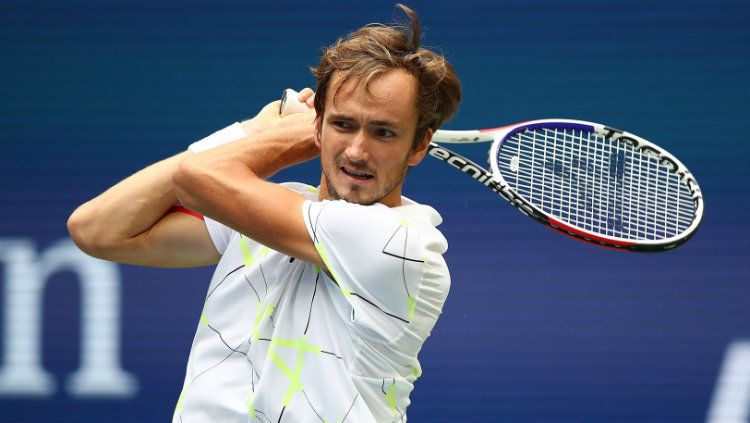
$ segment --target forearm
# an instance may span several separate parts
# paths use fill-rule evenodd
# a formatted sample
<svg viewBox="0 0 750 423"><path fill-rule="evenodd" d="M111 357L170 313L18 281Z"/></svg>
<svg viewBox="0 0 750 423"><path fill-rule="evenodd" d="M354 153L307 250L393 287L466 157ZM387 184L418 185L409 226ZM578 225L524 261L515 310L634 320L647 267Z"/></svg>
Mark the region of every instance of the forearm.
<svg viewBox="0 0 750 423"><path fill-rule="evenodd" d="M127 263L166 266L201 265L216 259L216 252L202 223L193 218L185 219L167 212L178 199L173 181L174 174L178 171L181 162L196 155L203 161L205 157L228 164L227 154L253 158L256 166L266 177L278 170L279 159L284 160L289 157L289 148L282 152L279 144L269 143L270 137L261 137L263 147L257 146L247 148L250 133L254 139L257 134L271 128L281 119L278 114L279 102L274 102L264 107L256 117L237 125L233 125L215 133L192 145L189 150L203 153L184 152L154 164L125 179L92 200L79 207L68 220L68 228L72 238L84 252L99 258ZM221 192L220 187L214 187L210 180L193 180L207 191ZM234 171L230 171L230 176L221 180L232 180ZM227 169L227 165L220 165L220 169ZM242 169L248 169L241 163Z"/></svg>
<svg viewBox="0 0 750 423"><path fill-rule="evenodd" d="M228 144L209 152L207 156L200 156L192 158L197 161L204 160L203 165L222 169L227 176L235 172L250 172L262 180L266 180L283 169L313 159L319 155L319 150L312 141L312 126L272 128L262 132L256 133L239 142ZM247 128L248 122L242 124Z"/></svg>
<svg viewBox="0 0 750 423"><path fill-rule="evenodd" d="M175 190L180 201L189 208L215 220L277 251L322 266L322 262L309 236L301 211L305 198L298 193L264 180L283 168L317 157L320 151L314 141L314 127L311 116L305 122L304 118L297 118L303 125L269 129L252 137L186 158L179 166L174 176Z"/></svg>
<svg viewBox="0 0 750 423"><path fill-rule="evenodd" d="M149 229L164 216L167 211L173 206L177 199L172 181L172 177L180 162L191 153L184 152L154 164L132 175L81 206L72 214L68 221L68 228L71 236L81 249L90 254L101 256L101 251L121 246Z"/></svg>
<svg viewBox="0 0 750 423"><path fill-rule="evenodd" d="M179 198L186 206L197 211L211 215L214 208L232 199L237 192L242 191L250 184L267 179L282 169L311 159L317 156L319 151L312 141L311 127L295 127L291 128L274 128L232 143L221 146L189 157L183 161L175 174L174 180Z"/></svg>

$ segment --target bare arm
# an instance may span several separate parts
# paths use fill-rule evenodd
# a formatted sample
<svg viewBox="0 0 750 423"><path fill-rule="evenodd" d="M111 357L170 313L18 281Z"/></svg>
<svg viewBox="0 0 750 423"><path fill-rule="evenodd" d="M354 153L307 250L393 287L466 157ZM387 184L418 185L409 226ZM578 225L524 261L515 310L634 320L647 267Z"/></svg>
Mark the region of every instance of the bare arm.
<svg viewBox="0 0 750 423"><path fill-rule="evenodd" d="M304 199L301 195L264 180L284 168L319 156L319 150L315 142L314 112L296 114L283 118L274 127L247 139L191 156L182 161L174 175L174 182L177 196L183 204L242 233L271 248L318 265L324 266L309 236L302 217L301 209Z"/></svg>
<svg viewBox="0 0 750 423"><path fill-rule="evenodd" d="M123 263L161 267L190 267L216 263L220 257L213 244L203 221L193 216L181 213L169 213L171 208L177 200L173 178L181 162L194 153L184 152L152 165L127 178L77 209L68 220L68 228L72 238L83 251L93 256ZM268 104L255 118L242 123L245 133L255 136L279 123L279 101ZM312 90L306 89L299 94L312 103ZM296 131L308 126L298 124ZM208 181L197 181L205 186ZM262 161L269 160L264 155ZM234 175L229 175L227 179L232 179ZM309 122L311 117L302 120ZM226 151L235 151L234 147ZM279 160L270 160L275 164Z"/></svg>
<svg viewBox="0 0 750 423"><path fill-rule="evenodd" d="M72 238L83 251L95 257L125 263L161 267L190 267L216 263L220 257L211 240L203 221L193 216L181 213L168 213L177 200L172 178L180 162L193 153L184 152L150 166L125 179L95 198L79 207L68 220L68 228ZM241 124L246 133L251 134L265 130L278 120L278 104L270 103L254 118Z"/></svg>
<svg viewBox="0 0 750 423"><path fill-rule="evenodd" d="M86 253L103 259L131 264L164 267L187 267L205 265L217 262L219 257L205 227L204 222L197 218L183 213L167 213L177 200L172 182L172 176L180 162L193 153L183 152L148 167L127 178L81 206L68 219L68 229L74 241Z"/></svg>

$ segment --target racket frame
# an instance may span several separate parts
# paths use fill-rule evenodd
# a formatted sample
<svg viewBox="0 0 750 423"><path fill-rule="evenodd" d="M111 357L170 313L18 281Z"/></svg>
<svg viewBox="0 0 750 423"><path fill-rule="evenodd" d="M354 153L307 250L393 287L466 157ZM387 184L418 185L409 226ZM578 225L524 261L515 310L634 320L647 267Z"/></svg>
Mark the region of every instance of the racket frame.
<svg viewBox="0 0 750 423"><path fill-rule="evenodd" d="M689 240L695 233L702 219L704 205L701 191L695 179L686 167L671 154L654 144L636 135L592 122L568 119L541 119L490 129L456 131L448 130L439 130L434 133L428 154L453 166L500 195L523 213L554 230L564 235L597 245L621 250L645 252L654 252L672 249ZM679 234L668 238L656 240L638 239L629 239L598 234L564 221L559 217L543 211L514 190L502 176L497 160L498 154L505 141L518 132L536 128L585 130L593 132L611 141L622 143L639 150L643 153L654 158L664 165L688 187L695 207L692 223ZM462 156L437 144L444 143L467 144L491 141L492 145L489 153L490 171Z"/></svg>

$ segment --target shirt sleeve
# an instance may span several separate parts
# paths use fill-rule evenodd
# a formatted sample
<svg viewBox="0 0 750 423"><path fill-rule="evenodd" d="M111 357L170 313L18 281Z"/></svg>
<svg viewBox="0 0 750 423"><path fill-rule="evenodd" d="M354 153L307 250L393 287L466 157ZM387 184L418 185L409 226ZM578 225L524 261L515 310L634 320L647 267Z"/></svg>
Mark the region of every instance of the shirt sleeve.
<svg viewBox="0 0 750 423"><path fill-rule="evenodd" d="M231 228L230 228L219 222L204 216L202 216L212 241L217 251L222 255L223 255L233 236L238 232ZM295 182L285 182L279 184L279 185L298 193L309 199L312 198L317 198L317 189L309 185Z"/></svg>
<svg viewBox="0 0 750 423"><path fill-rule="evenodd" d="M204 221L209 234L216 249L221 255L223 255L235 231L232 229L216 221L204 216Z"/></svg>
<svg viewBox="0 0 750 423"><path fill-rule="evenodd" d="M303 207L303 213L310 237L343 297L351 307L351 322L361 334L388 340L398 336L413 319L416 300L425 268L426 248L419 231L410 219L386 206L378 204L366 206L340 201L326 201L320 202L306 201Z"/></svg>

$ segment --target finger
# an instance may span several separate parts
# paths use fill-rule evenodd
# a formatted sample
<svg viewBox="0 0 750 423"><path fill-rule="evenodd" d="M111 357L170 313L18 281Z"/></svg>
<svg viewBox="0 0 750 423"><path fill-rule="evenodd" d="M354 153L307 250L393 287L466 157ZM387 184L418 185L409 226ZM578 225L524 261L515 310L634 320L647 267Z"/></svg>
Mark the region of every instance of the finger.
<svg viewBox="0 0 750 423"><path fill-rule="evenodd" d="M315 94L314 92L308 99L307 97L306 103L310 108L314 108L314 104Z"/></svg>
<svg viewBox="0 0 750 423"><path fill-rule="evenodd" d="M310 96L314 95L314 91L307 87L303 89L298 93L298 100L301 102L306 103Z"/></svg>

